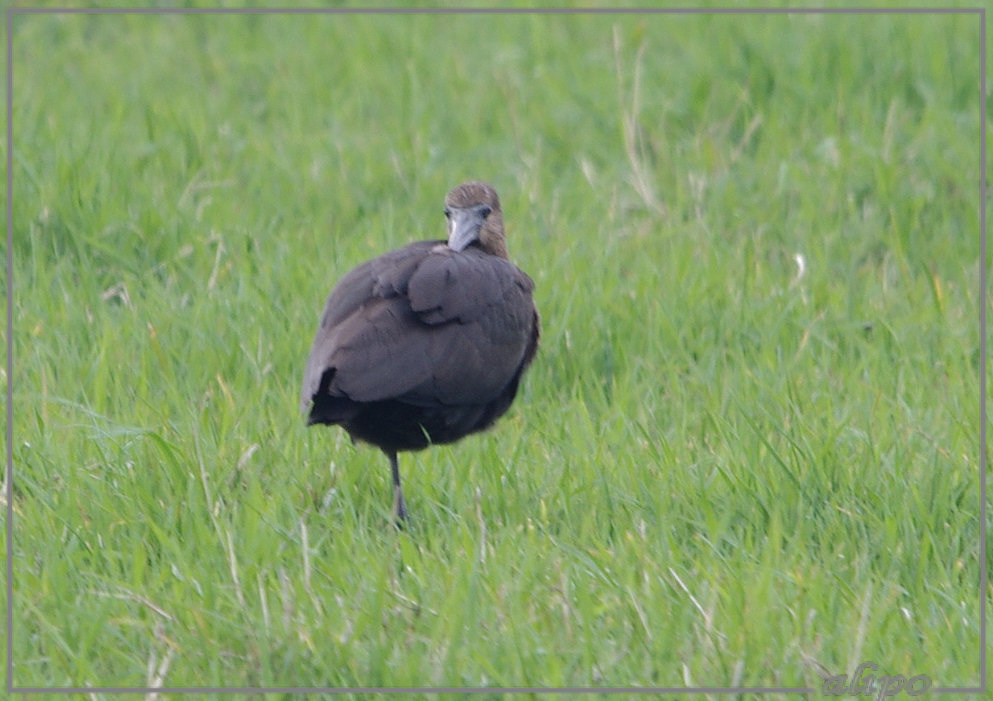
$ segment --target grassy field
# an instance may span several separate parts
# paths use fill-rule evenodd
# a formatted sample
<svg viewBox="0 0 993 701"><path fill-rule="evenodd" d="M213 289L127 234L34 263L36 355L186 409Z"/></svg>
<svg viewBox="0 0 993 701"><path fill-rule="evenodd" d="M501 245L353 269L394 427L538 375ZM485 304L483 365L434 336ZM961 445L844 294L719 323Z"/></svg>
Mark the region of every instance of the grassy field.
<svg viewBox="0 0 993 701"><path fill-rule="evenodd" d="M871 660L881 675L928 675L935 688L979 684L979 313L978 16L566 16L34 15L14 17L13 366L14 561L14 683L20 687L744 686L813 687ZM442 236L444 192L468 177L490 180L502 196L512 259L535 279L544 343L513 408L492 433L400 458L412 523L404 533L390 527L389 469L383 455L336 430L306 429L297 409L300 375L324 299L336 279L359 262L412 240Z"/></svg>

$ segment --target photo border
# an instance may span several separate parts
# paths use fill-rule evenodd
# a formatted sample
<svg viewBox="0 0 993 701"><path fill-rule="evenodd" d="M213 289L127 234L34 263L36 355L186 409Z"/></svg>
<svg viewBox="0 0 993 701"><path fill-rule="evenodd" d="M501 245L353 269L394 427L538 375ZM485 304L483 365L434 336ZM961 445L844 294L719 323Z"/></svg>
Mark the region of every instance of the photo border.
<svg viewBox="0 0 993 701"><path fill-rule="evenodd" d="M7 298L6 375L6 465L3 489L6 513L6 693L32 694L36 693L83 694L108 693L211 693L215 694L282 693L442 693L651 694L701 694L816 693L822 689L811 687L384 687L18 687L13 685L13 388L13 40L13 16L41 14L500 14L672 14L754 15L760 14L976 14L980 22L980 178L979 182L980 258L979 306L980 354L979 384L980 398L980 508L979 521L980 587L980 642L979 687L934 687L932 693L985 693L987 689L986 594L988 586L986 525L987 521L986 477L986 176L986 8L566 8L143 8L33 8L7 7L6 12L6 188L7 226L6 287Z"/></svg>

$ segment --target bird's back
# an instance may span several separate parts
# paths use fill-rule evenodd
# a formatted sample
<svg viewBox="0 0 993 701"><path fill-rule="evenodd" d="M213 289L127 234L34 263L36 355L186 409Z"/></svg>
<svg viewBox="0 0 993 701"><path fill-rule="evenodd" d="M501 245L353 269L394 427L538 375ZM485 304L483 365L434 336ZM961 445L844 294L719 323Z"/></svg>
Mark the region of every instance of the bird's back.
<svg viewBox="0 0 993 701"><path fill-rule="evenodd" d="M309 423L340 424L355 437L391 450L420 449L431 443L446 443L489 426L511 406L521 374L536 353L540 325L532 297L533 281L509 261L472 247L456 252L440 241L421 241L359 265L342 279L331 292L307 363L302 390L302 409L310 408Z"/></svg>

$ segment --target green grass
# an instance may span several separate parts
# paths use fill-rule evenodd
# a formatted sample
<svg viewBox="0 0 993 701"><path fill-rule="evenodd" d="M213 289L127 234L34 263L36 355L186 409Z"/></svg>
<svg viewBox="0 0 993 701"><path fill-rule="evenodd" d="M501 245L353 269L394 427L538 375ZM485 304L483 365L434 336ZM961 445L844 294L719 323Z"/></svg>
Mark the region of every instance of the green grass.
<svg viewBox="0 0 993 701"><path fill-rule="evenodd" d="M17 686L811 686L873 660L884 674L928 674L936 687L979 684L979 373L978 20L977 16L37 16L14 17L14 377L14 681ZM306 429L297 411L299 380L323 299L337 278L367 257L442 232L441 201L447 189L470 176L491 180L502 196L512 258L535 279L545 335L514 408L491 433L400 458L412 524L400 534L389 525L389 473L385 457L333 430Z"/></svg>

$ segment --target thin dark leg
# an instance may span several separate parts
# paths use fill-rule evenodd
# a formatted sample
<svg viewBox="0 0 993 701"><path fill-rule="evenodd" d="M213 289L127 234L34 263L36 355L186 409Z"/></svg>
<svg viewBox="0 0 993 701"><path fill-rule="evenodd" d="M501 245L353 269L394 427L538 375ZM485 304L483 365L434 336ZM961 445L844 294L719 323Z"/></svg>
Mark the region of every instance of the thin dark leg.
<svg viewBox="0 0 993 701"><path fill-rule="evenodd" d="M393 508L394 516L399 524L407 520L407 512L402 491L399 471L396 450L386 451L391 464L392 476L394 491L394 504Z"/></svg>

